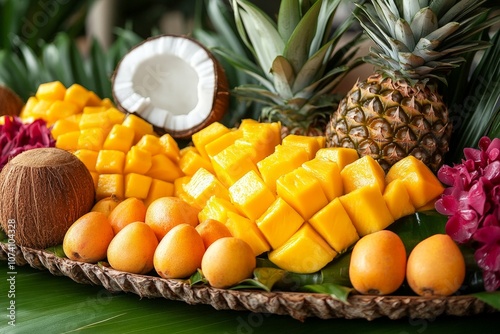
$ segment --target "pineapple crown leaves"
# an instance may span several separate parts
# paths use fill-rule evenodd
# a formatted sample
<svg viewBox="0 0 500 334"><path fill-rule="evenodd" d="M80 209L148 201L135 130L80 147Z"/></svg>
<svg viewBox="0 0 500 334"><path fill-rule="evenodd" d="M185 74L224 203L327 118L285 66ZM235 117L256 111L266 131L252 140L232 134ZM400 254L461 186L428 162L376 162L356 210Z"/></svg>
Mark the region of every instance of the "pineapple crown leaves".
<svg viewBox="0 0 500 334"><path fill-rule="evenodd" d="M378 47L371 49L369 55L364 58L365 61L379 67L381 71L394 79L402 77L415 84L418 80L426 81L431 78L446 82L445 76L453 69L458 67L466 60L459 55L488 48L490 44L477 38L481 32L494 25L500 21L499 14L489 16L490 9L482 7L488 0L418 0L413 1L391 0L372 0L371 2L358 6L361 10L354 14L367 34Z"/></svg>

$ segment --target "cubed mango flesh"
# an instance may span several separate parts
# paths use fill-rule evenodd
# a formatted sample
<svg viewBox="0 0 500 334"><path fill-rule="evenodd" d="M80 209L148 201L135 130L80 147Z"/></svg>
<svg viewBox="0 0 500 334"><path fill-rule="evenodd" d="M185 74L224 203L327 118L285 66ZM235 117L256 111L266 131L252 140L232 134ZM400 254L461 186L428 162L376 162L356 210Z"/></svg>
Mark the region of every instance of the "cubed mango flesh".
<svg viewBox="0 0 500 334"><path fill-rule="evenodd" d="M162 180L168 182L172 182L176 179L184 175L182 171L176 163L172 162L169 158L162 154L157 154L152 156L151 161L151 168L147 171L146 175L153 177L153 178Z"/></svg>
<svg viewBox="0 0 500 334"><path fill-rule="evenodd" d="M123 174L100 174L98 178L97 186L96 191L96 199L97 201L103 198L112 196L113 195L121 199L125 198L124 197L124 178Z"/></svg>
<svg viewBox="0 0 500 334"><path fill-rule="evenodd" d="M103 145L103 149L110 150L117 150L127 153L130 149L134 139L134 131L131 129L120 124L114 124L107 136Z"/></svg>
<svg viewBox="0 0 500 334"><path fill-rule="evenodd" d="M110 120L106 111L101 112L93 113L83 113L80 120L79 126L81 130L86 129L96 128L100 128L106 131L106 136L113 126L112 120Z"/></svg>
<svg viewBox="0 0 500 334"><path fill-rule="evenodd" d="M228 188L244 175L251 170L257 172L257 168L250 158L249 154L245 151L240 149L235 145L231 145L226 148L214 156L213 156L211 160L214 172L220 181Z"/></svg>
<svg viewBox="0 0 500 334"><path fill-rule="evenodd" d="M148 172L152 165L152 156L150 153L140 149L134 146L133 145L126 154L126 158L125 162L124 171L125 174L132 173L144 174Z"/></svg>
<svg viewBox="0 0 500 334"><path fill-rule="evenodd" d="M344 192L347 193L367 185L374 185L379 188L380 192L383 193L385 186L385 172L378 162L368 155L366 155L344 167L341 171L342 182L344 187Z"/></svg>
<svg viewBox="0 0 500 334"><path fill-rule="evenodd" d="M89 150L85 149L81 149L74 152L74 155L79 158L80 161L82 161L89 171L94 172L96 171L96 165L98 156L98 152L96 151Z"/></svg>
<svg viewBox="0 0 500 334"><path fill-rule="evenodd" d="M169 134L167 133L168 134L163 134L159 139L159 144L161 145L162 149L162 153L168 157L171 161L178 162L180 158L180 150L178 144L174 138Z"/></svg>
<svg viewBox="0 0 500 334"><path fill-rule="evenodd" d="M357 160L360 157L355 149L339 147L330 147L326 148L322 148L317 151L316 156L317 158L329 160L337 163L337 164L341 170L347 165Z"/></svg>
<svg viewBox="0 0 500 334"><path fill-rule="evenodd" d="M66 92L66 87L59 81L54 81L52 82L48 82L40 84L37 89L35 96L40 100L48 100L52 101L57 100L63 100Z"/></svg>
<svg viewBox="0 0 500 334"><path fill-rule="evenodd" d="M206 204L201 210L198 215L198 219L200 223L208 219L213 219L223 223L227 222L227 213L230 212L238 213L238 210L229 200L217 197L218 196L211 196L206 203Z"/></svg>
<svg viewBox="0 0 500 334"><path fill-rule="evenodd" d="M267 186L274 192L276 192L276 182L278 178L287 173L290 172L299 167L308 160L308 156L306 150L298 150L292 147L286 147L281 145L277 145L274 152L257 163L258 170Z"/></svg>
<svg viewBox="0 0 500 334"><path fill-rule="evenodd" d="M136 115L132 114L128 114L123 121L122 124L123 125L132 129L133 129L135 134L134 139L134 144L138 142L142 137L143 135L150 134L154 134L154 130L152 124L149 123L143 119Z"/></svg>
<svg viewBox="0 0 500 334"><path fill-rule="evenodd" d="M181 157L179 161L179 167L185 175L192 175L200 168L204 168L214 174L214 171L211 163L205 159L201 157L201 155L194 150L190 150Z"/></svg>
<svg viewBox="0 0 500 334"><path fill-rule="evenodd" d="M311 225L337 253L344 252L347 248L355 243L360 238L349 216L340 202L339 198L336 198L330 202L308 220Z"/></svg>
<svg viewBox="0 0 500 334"><path fill-rule="evenodd" d="M80 130L76 130L76 131L72 131L64 133L58 135L56 142L56 147L62 149L72 152L77 150L79 147Z"/></svg>
<svg viewBox="0 0 500 334"><path fill-rule="evenodd" d="M145 199L148 195L150 188L153 179L151 177L140 174L134 173L130 173L125 175L124 196L127 198L133 197L141 199Z"/></svg>
<svg viewBox="0 0 500 334"><path fill-rule="evenodd" d="M318 158L314 158L302 164L303 168L310 173L320 181L323 190L328 200L331 201L335 198L344 194L343 185L339 167L336 163L328 160L323 160Z"/></svg>
<svg viewBox="0 0 500 334"><path fill-rule="evenodd" d="M150 152L153 156L157 154L163 153L163 148L157 136L149 134L147 134L142 136L140 140L137 142L135 146L146 151Z"/></svg>
<svg viewBox="0 0 500 334"><path fill-rule="evenodd" d="M276 183L276 189L278 196L282 198L296 210L306 221L314 215L315 213L328 204L327 198L323 191L320 181L303 168L300 167L284 175L279 178Z"/></svg>
<svg viewBox="0 0 500 334"><path fill-rule="evenodd" d="M298 149L303 149L307 152L309 160L315 157L316 153L320 148L318 141L315 137L302 135L297 135L291 134L282 139L282 146L289 146L294 147Z"/></svg>
<svg viewBox="0 0 500 334"><path fill-rule="evenodd" d="M98 151L102 149L105 140L107 135L107 131L102 128L91 128L80 130L80 134L78 140L78 149L88 149Z"/></svg>
<svg viewBox="0 0 500 334"><path fill-rule="evenodd" d="M241 130L233 130L228 132L208 143L205 147L206 152L209 158L211 158L232 144L243 135Z"/></svg>
<svg viewBox="0 0 500 334"><path fill-rule="evenodd" d="M275 196L272 192L266 185L262 179L256 171L251 170L234 183L228 190L231 201L240 212L253 221L259 218L275 200Z"/></svg>
<svg viewBox="0 0 500 334"><path fill-rule="evenodd" d="M97 158L95 168L96 171L101 174L122 174L124 170L125 162L125 158L126 156L124 152L116 150L99 150Z"/></svg>
<svg viewBox="0 0 500 334"><path fill-rule="evenodd" d="M60 135L64 134L69 132L76 131L79 133L79 128L78 123L65 119L60 119L56 121L55 121L52 127L51 132L53 138L57 140Z"/></svg>
<svg viewBox="0 0 500 334"><path fill-rule="evenodd" d="M310 224L306 222L302 226L297 232L280 247L269 252L268 257L271 261L281 269L296 273L303 274L315 273L320 270L326 265L334 259L337 254L319 234L312 228Z"/></svg>
<svg viewBox="0 0 500 334"><path fill-rule="evenodd" d="M64 101L67 101L73 103L77 106L78 106L78 110L81 111L82 109L87 103L90 97L89 91L84 87L78 84L75 83L68 87L65 92Z"/></svg>
<svg viewBox="0 0 500 334"><path fill-rule="evenodd" d="M192 141L194 145L197 149L201 156L209 161L209 157L206 151L205 146L209 143L227 133L231 130L219 122L214 122L197 132L192 135Z"/></svg>
<svg viewBox="0 0 500 334"><path fill-rule="evenodd" d="M193 176L191 176L188 182L183 185L183 189L193 200L197 208L201 210L204 207L211 196L214 196L228 200L229 200L229 194L227 189L214 175L204 168L199 168Z"/></svg>
<svg viewBox="0 0 500 334"><path fill-rule="evenodd" d="M156 179L152 179L147 196L144 200L146 207L150 204L155 200L161 197L169 197L174 196L174 185L173 183L160 180Z"/></svg>
<svg viewBox="0 0 500 334"><path fill-rule="evenodd" d="M376 186L364 186L339 197L341 203L350 218L360 237L384 229L394 222L393 218L378 187Z"/></svg>
<svg viewBox="0 0 500 334"><path fill-rule="evenodd" d="M254 163L257 163L274 152L274 148L281 143L281 125L279 122L265 123L261 123L253 120L243 119L239 128L242 132L243 136L235 141L235 145L247 151L252 155L250 157Z"/></svg>
<svg viewBox="0 0 500 334"><path fill-rule="evenodd" d="M287 241L300 227L303 224L304 220L286 201L278 197L260 217L256 221L257 226L266 238L272 248L275 249L279 247Z"/></svg>
<svg viewBox="0 0 500 334"><path fill-rule="evenodd" d="M411 200L415 208L421 207L441 195L444 190L444 187L434 173L420 160L415 157L410 155L402 159L393 165L387 173L385 183L389 183L395 179L401 179L407 190Z"/></svg>
<svg viewBox="0 0 500 334"><path fill-rule="evenodd" d="M383 195L386 204L394 219L395 220L415 212L415 208L413 205L407 190L404 183L401 179L394 179L393 181L386 185Z"/></svg>
<svg viewBox="0 0 500 334"><path fill-rule="evenodd" d="M77 105L71 102L67 101L63 101L57 100L52 103L50 107L46 112L47 118L51 124L55 122L60 119L63 119L75 114L79 113L80 109Z"/></svg>
<svg viewBox="0 0 500 334"><path fill-rule="evenodd" d="M253 251L255 256L259 255L270 250L270 246L261 232L258 228L254 221L252 221L248 218L233 212L227 212L227 219L225 225L229 230L232 236L243 240L249 244Z"/></svg>

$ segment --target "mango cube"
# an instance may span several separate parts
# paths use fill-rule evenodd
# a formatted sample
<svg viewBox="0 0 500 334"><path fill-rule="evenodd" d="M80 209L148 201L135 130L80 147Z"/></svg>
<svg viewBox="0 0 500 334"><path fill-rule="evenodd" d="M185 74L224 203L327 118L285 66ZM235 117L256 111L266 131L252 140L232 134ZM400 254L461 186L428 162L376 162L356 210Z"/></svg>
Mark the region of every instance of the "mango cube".
<svg viewBox="0 0 500 334"><path fill-rule="evenodd" d="M394 222L394 218L392 216L378 187L374 186L364 186L342 196L339 199L342 205L349 216L360 237L384 229Z"/></svg>
<svg viewBox="0 0 500 334"><path fill-rule="evenodd" d="M96 171L96 165L98 156L98 152L96 151L89 150L85 149L81 149L74 152L74 155L79 158L80 161L82 161L89 171L94 172Z"/></svg>
<svg viewBox="0 0 500 334"><path fill-rule="evenodd" d="M200 223L208 219L212 219L216 220L225 224L227 220L227 213L230 212L238 213L238 211L234 205L229 201L225 199L215 196L211 196L206 203L206 204L201 210L198 215L198 219Z"/></svg>
<svg viewBox="0 0 500 334"><path fill-rule="evenodd" d="M282 146L289 146L294 147L298 149L303 149L307 152L309 160L315 157L316 153L320 148L319 142L315 137L302 135L297 135L291 134L282 139Z"/></svg>
<svg viewBox="0 0 500 334"><path fill-rule="evenodd" d="M24 106L21 111L20 116L23 119L25 119L29 117L33 114L33 110L36 105L37 105L39 101L38 100L35 96L30 96L27 100Z"/></svg>
<svg viewBox="0 0 500 334"><path fill-rule="evenodd" d="M356 150L351 148L335 147L329 147L327 148L322 148L317 151L316 156L318 158L332 161L337 163L341 171L346 165L347 165L357 160L359 156Z"/></svg>
<svg viewBox="0 0 500 334"><path fill-rule="evenodd" d="M49 120L48 113L49 108L50 110L50 106L55 102L51 100L39 100L34 106L30 115L31 116L35 118L40 118L50 123L51 123L56 120L55 119Z"/></svg>
<svg viewBox="0 0 500 334"><path fill-rule="evenodd" d="M162 149L162 153L168 157L170 159L175 162L178 162L180 158L180 150L178 144L175 140L169 133L162 135L159 139L159 144L161 145Z"/></svg>
<svg viewBox="0 0 500 334"><path fill-rule="evenodd" d="M320 270L335 258L337 254L319 234L313 229L309 223L304 223L300 229L280 247L269 252L268 258L281 269L296 273L303 274L315 273Z"/></svg>
<svg viewBox="0 0 500 334"><path fill-rule="evenodd" d="M227 212L227 219L225 224L228 228L232 236L243 240L249 244L253 251L256 257L261 254L270 250L270 247L265 238L260 231L255 223L249 219L238 214L233 212Z"/></svg>
<svg viewBox="0 0 500 334"><path fill-rule="evenodd" d="M183 176L174 180L173 185L174 183L174 196L182 199L186 202L193 206L197 207L197 205L194 200L190 195L185 192L184 188L185 184L186 184L191 180L192 176Z"/></svg>
<svg viewBox="0 0 500 334"><path fill-rule="evenodd" d="M385 201L387 206L393 217L395 221L396 220L404 216L409 215L415 212L415 208L412 203L410 197L402 180L400 179L396 179L386 185L383 195Z"/></svg>
<svg viewBox="0 0 500 334"><path fill-rule="evenodd" d="M119 111L118 109L113 107L110 107L106 109L105 112L107 114L109 121L110 119L111 124L122 124L126 116L123 112Z"/></svg>
<svg viewBox="0 0 500 334"><path fill-rule="evenodd" d="M88 114L101 113L106 111L106 107L99 105L97 106L87 106L83 107L82 112L84 114Z"/></svg>
<svg viewBox="0 0 500 334"><path fill-rule="evenodd" d="M157 154L152 156L151 161L151 168L147 171L146 175L153 177L153 178L162 180L168 182L173 182L175 179L184 175L180 168L166 156L162 154Z"/></svg>
<svg viewBox="0 0 500 334"><path fill-rule="evenodd" d="M119 198L124 199L124 179L123 174L100 174L98 178L97 186L96 191L96 200L100 200L100 199L114 195Z"/></svg>
<svg viewBox="0 0 500 334"><path fill-rule="evenodd" d="M248 151L253 162L256 164L274 152L274 148L281 143L281 126L279 122L267 123L262 123L252 120L243 120L239 128L243 134L242 138L236 140L235 145L243 150Z"/></svg>
<svg viewBox="0 0 500 334"><path fill-rule="evenodd" d="M149 123L140 117L133 114L128 114L123 121L122 124L123 125L132 129L133 129L135 134L134 139L134 144L138 142L142 137L143 135L150 134L154 134L154 130L152 124Z"/></svg>
<svg viewBox="0 0 500 334"><path fill-rule="evenodd" d="M201 210L204 207L211 196L214 196L228 200L229 200L229 194L227 188L211 173L203 168L199 168L196 172L190 179L187 183L182 186L184 190L193 200L197 208Z"/></svg>
<svg viewBox="0 0 500 334"><path fill-rule="evenodd" d="M156 179L152 179L147 196L144 200L146 207L150 204L155 200L161 197L169 197L174 196L174 185L173 183L160 180Z"/></svg>
<svg viewBox="0 0 500 334"><path fill-rule="evenodd" d="M85 129L100 128L104 130L107 134L110 130L112 128L113 124L109 118L107 113L104 110L103 112L91 113L82 113L80 121L79 126L81 130Z"/></svg>
<svg viewBox="0 0 500 334"><path fill-rule="evenodd" d="M148 172L152 165L152 157L150 153L142 150L134 146L126 153L126 159L124 169L124 174L133 173L144 174Z"/></svg>
<svg viewBox="0 0 500 334"><path fill-rule="evenodd" d="M327 198L323 191L320 181L303 168L300 167L284 175L279 178L276 183L276 188L278 196L282 198L296 210L306 221L314 215L315 213L328 204Z"/></svg>
<svg viewBox="0 0 500 334"><path fill-rule="evenodd" d="M358 188L368 185L374 185L383 193L385 186L385 172L378 162L368 155L366 155L359 159L344 167L341 172L342 181L345 193L348 193Z"/></svg>
<svg viewBox="0 0 500 334"><path fill-rule="evenodd" d="M228 132L208 143L205 147L206 152L208 157L212 158L220 152L234 143L237 139L241 138L243 134L241 130L234 130L229 132Z"/></svg>
<svg viewBox="0 0 500 334"><path fill-rule="evenodd" d="M103 145L103 149L110 150L118 150L124 152L128 152L132 145L134 139L134 135L135 135L133 130L120 124L114 124L107 136Z"/></svg>
<svg viewBox="0 0 500 334"><path fill-rule="evenodd" d="M343 185L340 170L337 164L331 161L315 158L302 164L302 167L308 172L319 180L323 190L328 200L331 201L335 198L344 194Z"/></svg>
<svg viewBox="0 0 500 334"><path fill-rule="evenodd" d="M205 146L212 141L227 133L231 131L228 128L222 124L218 122L214 122L197 132L192 135L192 140L194 145L197 149L202 157L208 160L210 159L206 152Z"/></svg>
<svg viewBox="0 0 500 334"><path fill-rule="evenodd" d="M443 186L439 180L423 162L413 156L407 156L396 163L390 168L386 176L385 182L388 183L396 179L401 179L407 190L414 207L419 208L441 195L444 190Z"/></svg>
<svg viewBox="0 0 500 334"><path fill-rule="evenodd" d="M102 150L104 142L106 138L107 132L103 128L94 128L84 129L80 131L80 135L78 139L78 149L87 149L97 151Z"/></svg>
<svg viewBox="0 0 500 334"><path fill-rule="evenodd" d="M157 136L149 134L145 134L147 135L142 136L135 146L139 147L139 148L149 152L153 155L154 155L162 153L162 147Z"/></svg>
<svg viewBox="0 0 500 334"><path fill-rule="evenodd" d="M79 128L78 123L76 123L66 119L60 119L56 121L55 121L52 127L51 132L53 138L57 140L60 135L70 132L77 131L79 134Z"/></svg>
<svg viewBox="0 0 500 334"><path fill-rule="evenodd" d="M194 151L190 150L181 157L179 161L179 166L182 171L185 175L192 175L200 168L204 168L212 173L214 173L211 163L205 159L201 157L201 155Z"/></svg>
<svg viewBox="0 0 500 334"><path fill-rule="evenodd" d="M121 151L115 150L100 150L98 154L95 169L98 173L103 174L118 174L123 173L125 162L125 153Z"/></svg>
<svg viewBox="0 0 500 334"><path fill-rule="evenodd" d="M257 163L258 170L261 174L264 181L269 188L274 192L276 192L276 182L278 178L287 173L290 172L299 167L308 160L308 153L304 150L298 150L292 147L287 147L280 145L278 145L273 153L268 156Z"/></svg>
<svg viewBox="0 0 500 334"><path fill-rule="evenodd" d="M67 88L64 97L64 101L67 101L72 103L76 105L80 111L86 104L89 99L90 95L88 90L82 86L76 83L71 85L71 86Z"/></svg>
<svg viewBox="0 0 500 334"><path fill-rule="evenodd" d="M74 151L78 149L79 145L80 131L76 130L78 131L73 131L65 133L58 135L56 142L56 147L62 149L69 151Z"/></svg>
<svg viewBox="0 0 500 334"><path fill-rule="evenodd" d="M75 104L71 102L67 101L62 101L58 100L53 102L47 112L47 116L50 123L57 121L58 119L62 119L78 113L80 108Z"/></svg>
<svg viewBox="0 0 500 334"><path fill-rule="evenodd" d="M141 199L145 199L148 195L152 181L151 177L135 173L130 173L125 175L125 186L124 195L126 198L133 197Z"/></svg>
<svg viewBox="0 0 500 334"><path fill-rule="evenodd" d="M259 218L275 200L275 196L257 173L256 171L252 170L248 172L231 186L228 190L231 201L240 212L253 221Z"/></svg>
<svg viewBox="0 0 500 334"><path fill-rule="evenodd" d="M309 223L325 240L338 254L344 251L358 240L359 236L350 218L341 203L338 197L334 199L309 219Z"/></svg>
<svg viewBox="0 0 500 334"><path fill-rule="evenodd" d="M244 175L251 170L257 172L257 168L250 158L248 153L240 149L234 145L229 146L214 156L211 159L214 172L220 181L228 188Z"/></svg>
<svg viewBox="0 0 500 334"><path fill-rule="evenodd" d="M258 227L274 250L286 242L300 227L303 224L304 220L290 205L281 198L278 197L264 213L255 221Z"/></svg>
<svg viewBox="0 0 500 334"><path fill-rule="evenodd" d="M100 106L102 102L101 98L93 91L88 91L88 99L86 103L86 106Z"/></svg>
<svg viewBox="0 0 500 334"><path fill-rule="evenodd" d="M48 100L52 101L59 100L63 100L66 92L66 87L59 81L49 82L40 84L37 89L35 96L40 100Z"/></svg>

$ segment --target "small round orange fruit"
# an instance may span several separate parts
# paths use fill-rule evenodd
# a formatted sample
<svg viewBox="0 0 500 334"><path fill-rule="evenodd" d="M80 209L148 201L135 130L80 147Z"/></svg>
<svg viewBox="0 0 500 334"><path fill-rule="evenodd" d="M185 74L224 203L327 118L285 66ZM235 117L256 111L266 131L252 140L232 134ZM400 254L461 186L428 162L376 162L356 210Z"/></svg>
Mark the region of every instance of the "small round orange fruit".
<svg viewBox="0 0 500 334"><path fill-rule="evenodd" d="M107 216L101 212L89 212L76 220L66 232L63 242L63 250L66 256L72 260L90 263L95 263L102 260L106 257L107 248L114 236L113 230Z"/></svg>
<svg viewBox="0 0 500 334"><path fill-rule="evenodd" d="M202 238L193 226L185 223L174 226L161 240L154 254L154 268L159 275L164 278L185 278L193 274L201 266L201 262L205 249Z"/></svg>
<svg viewBox="0 0 500 334"><path fill-rule="evenodd" d="M121 201L119 198L114 195L112 195L104 198L96 202L94 206L92 207L91 211L98 211L104 213L107 217L113 210Z"/></svg>
<svg viewBox="0 0 500 334"><path fill-rule="evenodd" d="M198 224L198 216L199 210L195 208L180 198L174 197L162 197L153 201L148 207L146 212L145 223L149 225L154 231L159 241L175 226L182 224L188 224L194 227Z"/></svg>
<svg viewBox="0 0 500 334"><path fill-rule="evenodd" d="M155 250L158 244L158 240L150 227L143 222L132 222L121 229L112 240L107 251L107 259L111 267L121 271L138 274L145 274L149 272L153 269L153 258Z"/></svg>
<svg viewBox="0 0 500 334"><path fill-rule="evenodd" d="M212 287L219 288L227 288L232 286L247 278L250 278L256 266L256 259L252 249L244 240L234 237L223 237L212 243L205 252L201 265L201 269L204 276Z"/></svg>
<svg viewBox="0 0 500 334"><path fill-rule="evenodd" d="M445 234L436 234L418 243L411 252L408 259L406 276L409 285L416 294L423 296L447 296L456 292L461 286L464 280L466 271L465 262L463 255L459 248L449 235Z"/></svg>
<svg viewBox="0 0 500 334"><path fill-rule="evenodd" d="M404 245L400 237L392 231L382 230L362 237L355 245L352 251L349 269L349 277L354 288L359 292L364 294L387 295L397 290L402 284L405 278L406 262L406 253Z"/></svg>
<svg viewBox="0 0 500 334"><path fill-rule="evenodd" d="M217 220L211 219L207 219L198 225L197 224L196 229L202 238L206 249L215 241L223 237L231 237L232 235L229 230L224 224Z"/></svg>
<svg viewBox="0 0 500 334"><path fill-rule="evenodd" d="M138 222L136 221L144 222L146 213L146 207L142 200L134 197L130 197L120 202L110 213L108 217L115 233L116 234L127 225L133 222Z"/></svg>

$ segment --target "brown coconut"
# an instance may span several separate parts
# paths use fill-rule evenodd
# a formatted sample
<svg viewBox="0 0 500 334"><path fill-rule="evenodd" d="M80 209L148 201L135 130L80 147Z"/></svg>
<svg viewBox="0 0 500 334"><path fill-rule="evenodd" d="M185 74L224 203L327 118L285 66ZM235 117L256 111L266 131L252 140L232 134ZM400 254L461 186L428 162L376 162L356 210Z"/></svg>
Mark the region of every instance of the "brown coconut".
<svg viewBox="0 0 500 334"><path fill-rule="evenodd" d="M6 164L0 173L0 220L2 227L8 234L14 231L14 239L17 245L40 249L58 245L62 243L65 233L74 221L84 214L90 211L94 203L95 195L94 183L91 174L82 162L73 154L57 148L38 148L23 152L15 157Z"/></svg>
<svg viewBox="0 0 500 334"><path fill-rule="evenodd" d="M4 86L0 86L0 116L6 115L13 116L18 116L20 113L24 105L24 103L20 97L10 89Z"/></svg>

